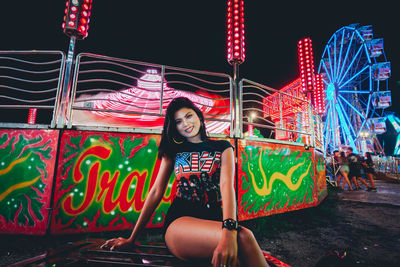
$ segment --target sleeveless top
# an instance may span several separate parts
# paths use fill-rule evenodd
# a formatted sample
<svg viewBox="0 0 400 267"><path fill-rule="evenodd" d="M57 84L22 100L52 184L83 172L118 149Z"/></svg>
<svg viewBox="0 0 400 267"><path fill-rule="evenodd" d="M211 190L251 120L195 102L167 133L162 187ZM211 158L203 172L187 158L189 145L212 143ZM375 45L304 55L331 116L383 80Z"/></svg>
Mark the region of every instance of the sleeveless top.
<svg viewBox="0 0 400 267"><path fill-rule="evenodd" d="M200 143L194 143L186 142L181 145L176 156L174 170L177 183L177 189L174 198L179 198L183 200L205 204L221 202L221 196L219 184L220 182L220 173L221 157L224 150L233 146L227 140L207 140Z"/></svg>

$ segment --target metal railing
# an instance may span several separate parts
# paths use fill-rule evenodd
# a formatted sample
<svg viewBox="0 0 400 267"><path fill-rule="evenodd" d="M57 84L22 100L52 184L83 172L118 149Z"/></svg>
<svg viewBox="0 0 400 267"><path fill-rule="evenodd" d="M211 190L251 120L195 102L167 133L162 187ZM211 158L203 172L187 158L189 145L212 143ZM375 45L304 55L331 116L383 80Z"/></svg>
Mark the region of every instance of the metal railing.
<svg viewBox="0 0 400 267"><path fill-rule="evenodd" d="M2 111L6 109L23 109L22 122L26 120L28 110L32 108L47 109L51 128L104 128L114 131L123 131L161 133L165 109L172 99L179 96L186 96L202 109L210 134L241 138L266 138L291 143L314 146L323 150L322 120L313 111L309 102L301 98L246 79L241 80L239 86L239 107L237 126L234 117L235 111L232 78L227 74L187 69L86 53L78 54L74 62L74 70L71 83L64 82L66 57L64 53L57 51L0 51L0 107ZM254 127L255 133L249 136L248 130L249 126ZM61 100L61 91L66 91L65 99ZM69 84L67 89L62 87L63 82ZM10 122L15 122L15 116L10 116Z"/></svg>
<svg viewBox="0 0 400 267"><path fill-rule="evenodd" d="M1 112L0 119L2 122L13 123L26 123L29 110L34 109L38 110L39 121L54 127L57 115L55 111L58 109L59 102L65 64L65 54L60 51L48 51L30 50L28 51L0 51L0 106Z"/></svg>
<svg viewBox="0 0 400 267"><path fill-rule="evenodd" d="M243 78L240 83L240 128L242 133L241 137L252 138L266 138L278 140L281 142L296 143L317 147L323 150L322 122L318 115L313 112L311 104L305 99L291 95L261 84ZM254 128L253 133L249 132L250 128ZM246 126L247 130L243 128Z"/></svg>
<svg viewBox="0 0 400 267"><path fill-rule="evenodd" d="M375 171L379 172L392 174L396 176L399 180L400 178L400 159L396 157L390 156L372 156L372 157L374 164Z"/></svg>
<svg viewBox="0 0 400 267"><path fill-rule="evenodd" d="M180 96L186 96L202 109L209 132L218 133L221 128L227 129L226 135L233 136L233 130L232 103L232 80L229 75L218 73L179 68L130 60L85 53L81 53L77 57L66 119L68 127L95 126L128 128L132 131L144 131L161 132L162 126L162 118L165 114L165 110L169 102L174 98Z"/></svg>

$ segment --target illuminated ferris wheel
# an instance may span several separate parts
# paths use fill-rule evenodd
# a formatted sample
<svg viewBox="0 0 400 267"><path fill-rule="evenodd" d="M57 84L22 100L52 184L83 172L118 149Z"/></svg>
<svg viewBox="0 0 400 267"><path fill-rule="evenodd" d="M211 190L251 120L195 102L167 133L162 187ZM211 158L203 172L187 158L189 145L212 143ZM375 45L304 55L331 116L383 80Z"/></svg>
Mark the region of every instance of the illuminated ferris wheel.
<svg viewBox="0 0 400 267"><path fill-rule="evenodd" d="M383 115L384 109L391 105L391 96L388 87L388 79L390 75L390 64L387 60L383 47L383 39L373 39L372 26L359 26L359 24L354 24L340 28L334 33L326 45L319 64L318 73L322 75L325 86L325 104L324 123L325 150L331 151L342 146L352 146L358 153L378 149L380 146L375 135L386 131Z"/></svg>

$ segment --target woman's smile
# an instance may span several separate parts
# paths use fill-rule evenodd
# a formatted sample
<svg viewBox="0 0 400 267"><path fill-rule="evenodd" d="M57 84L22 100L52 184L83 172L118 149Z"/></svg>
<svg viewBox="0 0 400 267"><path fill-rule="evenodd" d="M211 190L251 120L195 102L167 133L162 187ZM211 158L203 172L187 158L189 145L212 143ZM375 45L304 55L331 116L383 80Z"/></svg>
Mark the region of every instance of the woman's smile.
<svg viewBox="0 0 400 267"><path fill-rule="evenodd" d="M186 133L191 133L194 128L195 127L190 127L186 129L185 130Z"/></svg>

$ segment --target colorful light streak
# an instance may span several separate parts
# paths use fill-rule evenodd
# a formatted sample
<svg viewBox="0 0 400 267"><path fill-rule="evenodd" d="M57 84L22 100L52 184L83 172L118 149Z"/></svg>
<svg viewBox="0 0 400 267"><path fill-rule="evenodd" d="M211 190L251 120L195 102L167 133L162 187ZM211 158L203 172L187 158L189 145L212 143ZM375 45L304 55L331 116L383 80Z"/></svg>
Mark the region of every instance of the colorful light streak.
<svg viewBox="0 0 400 267"><path fill-rule="evenodd" d="M139 79L137 83L137 87L133 87L116 92L108 93L102 93L88 97L82 97L75 99L81 101L83 100L95 109L105 111L90 111L94 121L99 125L106 126L110 124L116 123L135 128L150 128L161 129L163 125L164 119L160 114L160 99L163 99L161 114L165 114L165 110L172 99L183 96L192 100L205 115L207 131L211 133L226 133L230 126L230 122L214 120L206 120L213 118L230 121L230 104L229 99L223 99L221 96L203 91L190 92L174 89L168 86L166 79L161 85L161 76L153 69L149 69L146 74ZM73 121L79 121L79 115L73 117ZM114 110L120 112L110 112L107 110Z"/></svg>

